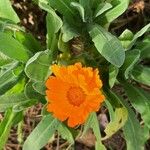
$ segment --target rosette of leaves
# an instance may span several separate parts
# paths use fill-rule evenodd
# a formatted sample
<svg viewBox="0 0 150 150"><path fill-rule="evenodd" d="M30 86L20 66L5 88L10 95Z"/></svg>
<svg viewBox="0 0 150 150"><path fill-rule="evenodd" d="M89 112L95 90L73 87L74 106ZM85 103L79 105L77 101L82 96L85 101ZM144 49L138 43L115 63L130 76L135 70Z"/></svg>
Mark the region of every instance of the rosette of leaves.
<svg viewBox="0 0 150 150"><path fill-rule="evenodd" d="M122 129L126 142L126 146L128 150L139 150L143 149L145 143L149 137L150 123L149 115L150 109L149 93L139 87L139 83L143 85L150 86L150 81L149 79L150 71L149 67L142 63L145 59L149 59L150 37L143 34L149 32L150 24L142 28L138 33L134 34L130 31L126 30L118 37L110 33L108 29L111 22L121 15L128 8L129 0L78 0L33 0L37 5L47 13L46 19L47 35L46 46L42 46L34 37L31 33L27 33L24 28L19 25L19 18L13 9L9 0L1 0L0 3L0 112L5 112L4 118L0 123L0 149L3 149L9 135L11 127L17 124L19 129L23 119L23 112L28 108L38 103L46 104L45 91L45 82L50 73L49 68L52 63L65 64L72 64L79 61L85 65L99 68L101 72L103 81L103 91L107 99L104 105L108 110L110 121L107 125L104 131L107 134L102 138L96 114L92 113L84 125L82 136L91 127L96 138L95 150L106 149L101 140L108 139L119 130ZM80 129L74 130L69 128L63 123L54 118L46 112L45 107L43 107L42 116L42 120L23 143L23 149L28 150L32 149L37 150L41 149L45 145L46 145L56 131L65 139L70 143L69 147L73 146ZM125 99L121 96L115 93L112 88L117 85L122 87L128 99ZM134 112L130 106L134 107ZM139 120L137 114L141 116Z"/></svg>

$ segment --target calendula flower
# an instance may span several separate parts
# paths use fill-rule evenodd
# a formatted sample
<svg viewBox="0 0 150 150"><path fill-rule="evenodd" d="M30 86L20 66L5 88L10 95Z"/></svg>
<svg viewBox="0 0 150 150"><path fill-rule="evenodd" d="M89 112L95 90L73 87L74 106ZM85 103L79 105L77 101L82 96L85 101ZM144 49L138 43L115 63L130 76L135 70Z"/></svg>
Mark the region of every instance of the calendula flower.
<svg viewBox="0 0 150 150"><path fill-rule="evenodd" d="M102 82L100 79L99 73L98 69L94 69L90 67L82 67L81 63L76 63L75 65L63 66L56 65L52 65L51 68L52 71L55 76L50 76L46 82L46 86L47 88L46 93L48 100L47 111L53 113L54 117L62 121L68 120L68 126L73 127L77 125L83 124L86 120L89 114L89 113L93 112L98 111L101 104L104 100L105 98L101 91L100 90L102 87Z"/></svg>

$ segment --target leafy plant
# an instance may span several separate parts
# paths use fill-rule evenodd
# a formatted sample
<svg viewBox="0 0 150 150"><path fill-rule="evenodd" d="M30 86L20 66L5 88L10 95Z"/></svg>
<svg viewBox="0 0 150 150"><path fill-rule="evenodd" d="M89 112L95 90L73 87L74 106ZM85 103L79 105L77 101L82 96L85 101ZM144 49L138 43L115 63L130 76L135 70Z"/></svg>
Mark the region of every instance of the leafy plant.
<svg viewBox="0 0 150 150"><path fill-rule="evenodd" d="M45 82L51 74L50 66L55 63L62 65L69 65L79 61L84 65L99 69L103 83L103 92L106 98L104 105L108 109L110 120L105 129L106 136L102 137L100 132L99 123L95 112L91 113L86 122L81 126L84 126L82 137L90 127L91 127L96 138L95 149L100 150L106 149L101 141L108 139L119 130L123 130L124 137L126 141L126 146L128 150L141 150L148 139L148 135L150 130L150 108L149 93L139 87L138 84L143 84L150 87L150 79L149 81L150 70L148 66L142 65L142 61L149 57L150 39L145 33L149 32L150 24L148 24L135 34L127 29L118 37L108 31L110 23L118 17L128 8L129 0L110 0L112 1L95 0L33 0L37 5L47 13L46 20L46 27L47 31L46 40L46 45L42 46L40 42L35 39L31 33L26 33L25 29L19 25L19 18L13 9L9 0L1 0L0 3L0 112L5 112L4 118L0 123L0 149L3 149L9 135L11 127L18 124L23 120L23 112L32 106L38 103L43 103L42 120L32 132L23 144L23 150L29 150L31 149L38 150L48 143L57 130L60 136L67 140L70 145L69 147L73 146L77 137L80 136L79 128L75 130L67 127L65 122L61 122L55 118L51 114L47 112L45 106L47 103ZM114 92L113 87L118 85L123 88L128 98L126 99ZM140 121L137 117L138 113L141 117ZM141 42L140 37L145 37Z"/></svg>

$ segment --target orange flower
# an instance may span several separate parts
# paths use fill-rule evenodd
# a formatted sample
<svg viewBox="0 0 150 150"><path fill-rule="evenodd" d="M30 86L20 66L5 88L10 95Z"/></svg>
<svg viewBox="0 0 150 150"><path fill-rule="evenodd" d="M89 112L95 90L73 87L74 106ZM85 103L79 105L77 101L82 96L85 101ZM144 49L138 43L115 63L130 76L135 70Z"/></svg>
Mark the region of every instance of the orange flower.
<svg viewBox="0 0 150 150"><path fill-rule="evenodd" d="M64 66L52 65L51 69L55 76L50 76L46 83L46 87L47 87L46 93L48 100L47 111L53 113L54 117L58 118L59 120L64 121L68 119L68 126L73 127L77 125L83 124L86 120L90 112L98 111L99 109L100 104L103 102L105 97L102 94L100 90L102 86L102 83L98 74L99 73L98 69L93 70L91 67L82 67L81 63L77 63L74 65Z"/></svg>

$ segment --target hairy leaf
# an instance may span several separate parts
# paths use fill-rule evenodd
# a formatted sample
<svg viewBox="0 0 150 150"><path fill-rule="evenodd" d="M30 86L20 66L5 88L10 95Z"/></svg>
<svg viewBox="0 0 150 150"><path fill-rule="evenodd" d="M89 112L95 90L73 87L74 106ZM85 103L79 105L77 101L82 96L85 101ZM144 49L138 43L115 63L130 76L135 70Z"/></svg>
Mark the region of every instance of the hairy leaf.
<svg viewBox="0 0 150 150"><path fill-rule="evenodd" d="M93 25L90 30L89 33L92 38L93 43L94 41L95 46L100 54L108 61L112 64L116 66L116 67L120 67L123 63L125 58L125 53L123 48L121 44L117 38L102 28L101 26L97 25Z"/></svg>
<svg viewBox="0 0 150 150"><path fill-rule="evenodd" d="M23 150L37 150L41 149L44 145L46 145L55 132L55 131L57 128L59 124L59 122L50 115L46 115L48 116L45 116L37 126L28 137L23 146Z"/></svg>
<svg viewBox="0 0 150 150"><path fill-rule="evenodd" d="M86 122L84 128L82 137L85 133L86 133L89 128L92 128L93 131L95 136L96 136L96 141L97 139L95 146L96 150L106 150L105 146L102 144L101 139L101 135L99 127L99 124L97 118L96 113L91 113Z"/></svg>
<svg viewBox="0 0 150 150"><path fill-rule="evenodd" d="M133 68L131 75L132 79L134 79L136 81L146 85L150 86L150 68L145 66L139 65L137 65L137 66Z"/></svg>
<svg viewBox="0 0 150 150"><path fill-rule="evenodd" d="M0 96L0 112L3 112L7 109L13 107L17 105L20 105L26 103L30 101L32 101L32 100L27 98L23 93L18 93L16 94L8 94L10 95L7 94Z"/></svg>
<svg viewBox="0 0 150 150"><path fill-rule="evenodd" d="M7 56L11 58L22 62L26 62L29 58L29 53L28 51L23 45L13 38L5 33L0 32L0 52L1 52Z"/></svg>
<svg viewBox="0 0 150 150"><path fill-rule="evenodd" d="M70 130L62 123L60 123L58 127L58 132L62 137L62 138L67 140L71 145L74 144L74 139L72 134Z"/></svg>
<svg viewBox="0 0 150 150"><path fill-rule="evenodd" d="M106 2L107 3L100 3L95 11L94 16L95 17L97 17L104 13L106 11L110 9L111 7L112 9L112 5L111 4Z"/></svg>
<svg viewBox="0 0 150 150"><path fill-rule="evenodd" d="M139 61L140 55L140 51L135 49L131 51L127 51L126 54L125 62L124 63L121 67L119 71L119 75L120 73L123 77L124 75L126 79L128 79L130 74L131 74L133 68L135 64Z"/></svg>
<svg viewBox="0 0 150 150"><path fill-rule="evenodd" d="M124 13L127 8L129 4L129 0L113 0L111 4L113 5L113 8L108 10L108 11L99 17L98 19L101 25L102 23L103 25L109 23L110 23L118 17L123 13Z"/></svg>
<svg viewBox="0 0 150 150"><path fill-rule="evenodd" d="M141 90L128 83L122 82L124 83L122 83L125 89L125 93L126 92L133 107L140 113L142 118L144 122L148 127L150 130L150 116L149 118L150 112L150 103L149 98L148 100L146 96L145 98L145 95L140 91Z"/></svg>
<svg viewBox="0 0 150 150"><path fill-rule="evenodd" d="M13 6L12 8L10 0L1 0L0 3L0 18L3 18L8 19L14 22L15 23L16 23L20 22L19 18L13 9Z"/></svg>
<svg viewBox="0 0 150 150"><path fill-rule="evenodd" d="M26 75L31 79L37 82L45 81L49 75L50 73L50 72L49 68L52 61L51 59L52 55L51 57L47 52L48 51L42 51L37 53L31 58L30 58L26 65L25 70Z"/></svg>

